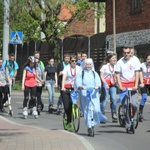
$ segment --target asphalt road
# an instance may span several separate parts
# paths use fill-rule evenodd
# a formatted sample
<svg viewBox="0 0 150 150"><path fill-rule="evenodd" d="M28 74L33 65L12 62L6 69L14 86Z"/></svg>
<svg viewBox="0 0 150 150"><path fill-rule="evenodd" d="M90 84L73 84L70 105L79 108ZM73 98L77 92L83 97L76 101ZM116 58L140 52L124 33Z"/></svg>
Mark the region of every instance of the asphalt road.
<svg viewBox="0 0 150 150"><path fill-rule="evenodd" d="M83 118L81 118L81 124L79 132L77 134L88 140L95 150L101 150L99 149L106 150L149 150L150 148L150 100L148 100L148 102L144 110L144 118L145 118L143 122L139 124L138 128L135 130L135 134L127 134L125 128L121 127L120 127L119 123L112 123L111 118L111 116L109 108L109 102L107 105L107 110L106 115L108 118L108 122L105 124L101 124L95 127L95 136L93 137L88 137L87 134L87 130L85 126ZM12 94L12 106L14 114L12 118L8 115L4 115L8 120L21 124L33 126L52 130L63 130L62 117L62 115L58 115L55 113L50 115L47 111L48 107L48 102L47 95L46 91L43 95L43 100L45 105L44 109L42 113L39 117L38 119L34 119L34 117L29 115L27 119L23 119L22 113L23 93L19 92L17 95L14 91ZM58 94L56 94L55 97L55 105L56 103L58 98Z"/></svg>

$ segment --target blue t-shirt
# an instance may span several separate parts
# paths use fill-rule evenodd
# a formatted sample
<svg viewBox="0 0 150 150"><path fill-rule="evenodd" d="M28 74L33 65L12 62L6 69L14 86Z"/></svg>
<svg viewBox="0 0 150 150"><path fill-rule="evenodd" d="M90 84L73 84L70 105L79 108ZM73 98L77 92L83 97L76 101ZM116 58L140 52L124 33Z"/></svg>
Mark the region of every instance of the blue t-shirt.
<svg viewBox="0 0 150 150"><path fill-rule="evenodd" d="M77 63L80 67L82 63L82 60L78 59L77 62Z"/></svg>
<svg viewBox="0 0 150 150"><path fill-rule="evenodd" d="M8 68L9 74L10 77L14 77L15 73L15 71L19 69L19 67L16 61L10 62L9 60L5 60L2 65L3 65L3 66Z"/></svg>

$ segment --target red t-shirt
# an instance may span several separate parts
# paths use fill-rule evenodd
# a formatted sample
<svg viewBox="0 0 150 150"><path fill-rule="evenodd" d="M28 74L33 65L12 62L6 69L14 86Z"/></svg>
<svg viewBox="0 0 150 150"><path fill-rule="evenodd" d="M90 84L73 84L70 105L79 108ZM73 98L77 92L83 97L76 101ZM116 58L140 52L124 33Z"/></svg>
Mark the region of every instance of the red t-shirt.
<svg viewBox="0 0 150 150"><path fill-rule="evenodd" d="M31 72L26 70L26 77L25 82L25 86L30 87L35 87L36 86L36 82L35 69L32 74Z"/></svg>

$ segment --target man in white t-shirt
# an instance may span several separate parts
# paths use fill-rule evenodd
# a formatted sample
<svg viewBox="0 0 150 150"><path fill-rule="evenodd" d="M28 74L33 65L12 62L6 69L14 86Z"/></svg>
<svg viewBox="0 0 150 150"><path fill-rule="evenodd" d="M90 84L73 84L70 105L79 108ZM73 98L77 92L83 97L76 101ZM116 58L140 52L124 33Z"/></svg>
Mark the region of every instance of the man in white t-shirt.
<svg viewBox="0 0 150 150"><path fill-rule="evenodd" d="M123 57L118 61L116 66L115 71L117 75L117 78L119 89L123 91L127 88L133 88L133 90L137 90L138 86L139 76L139 71L140 69L139 62L132 58L131 55L131 51L130 47L128 48L129 47L124 47L123 49L123 53L124 57Z"/></svg>
<svg viewBox="0 0 150 150"><path fill-rule="evenodd" d="M137 108L138 96L137 91L139 79L139 75L140 67L139 62L131 57L131 47L127 46L126 45L123 49L123 57L117 63L115 70L116 75L119 88L121 91L125 91L127 87L128 88L132 88L131 94L132 102L132 103L134 107L134 111L136 112ZM129 118L127 115L126 119L127 117L126 123L126 127L128 128L130 124L127 123ZM123 98L122 105L124 105L125 101Z"/></svg>

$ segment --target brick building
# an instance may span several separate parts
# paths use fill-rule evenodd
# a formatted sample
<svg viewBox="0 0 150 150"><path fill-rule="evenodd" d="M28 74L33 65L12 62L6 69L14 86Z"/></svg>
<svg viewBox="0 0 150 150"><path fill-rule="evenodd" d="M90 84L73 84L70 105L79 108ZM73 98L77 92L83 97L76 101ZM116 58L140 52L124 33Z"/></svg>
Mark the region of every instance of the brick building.
<svg viewBox="0 0 150 150"><path fill-rule="evenodd" d="M85 23L82 19L81 21L77 20L73 20L69 26L70 30L70 32L69 34L65 34L64 37L67 37L73 35L80 35L89 36L87 37L93 36L93 35L101 32L105 32L105 16L104 16L100 18L95 18L95 12L92 8L91 10L87 10L84 17L86 18L86 19ZM64 3L61 8L60 14L58 15L58 19L65 22L67 20L71 19L72 15L72 11L73 13L76 9L75 6L71 5L69 5L69 7ZM96 7L94 8L97 9L99 8L99 3L95 3ZM100 0L100 2L106 1L104 0ZM87 2L88 4L88 1Z"/></svg>
<svg viewBox="0 0 150 150"><path fill-rule="evenodd" d="M117 52L119 52L121 47L125 44L130 44L134 45L138 52L139 56L146 52L150 49L150 16L149 18L150 10L150 1L148 0L116 0L115 10L116 16L115 14L116 20L116 42ZM106 49L113 50L113 0L105 0L106 4L106 34L107 34L106 38L106 42L107 44Z"/></svg>
<svg viewBox="0 0 150 150"><path fill-rule="evenodd" d="M88 20L86 22L80 21L76 21L78 20L73 21L69 27L71 32L70 34L79 35L92 36L94 33L94 25L95 27L94 22L94 12L92 10L88 10L87 13L88 14L86 19Z"/></svg>

